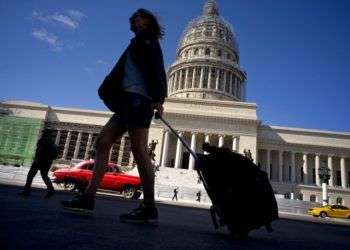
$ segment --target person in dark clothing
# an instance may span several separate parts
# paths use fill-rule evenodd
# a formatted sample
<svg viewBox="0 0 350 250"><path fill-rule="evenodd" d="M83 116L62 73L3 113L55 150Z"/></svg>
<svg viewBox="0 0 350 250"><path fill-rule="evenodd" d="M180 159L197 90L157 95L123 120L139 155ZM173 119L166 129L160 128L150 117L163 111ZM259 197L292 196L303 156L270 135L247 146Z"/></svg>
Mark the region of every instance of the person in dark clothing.
<svg viewBox="0 0 350 250"><path fill-rule="evenodd" d="M177 194L178 196L178 189L180 188L176 187L173 191L174 194L173 195L172 200L176 199L177 202L178 199Z"/></svg>
<svg viewBox="0 0 350 250"><path fill-rule="evenodd" d="M162 116L164 99L167 95L167 85L162 53L159 40L163 36L163 32L156 18L149 10L139 9L130 17L130 26L135 35L113 69L105 78L98 91L99 96L110 110L115 113L103 128L97 139L94 171L91 181L83 193L78 195L71 200L61 202L64 207L74 210L92 211L94 207L94 198L100 182L105 172L105 166L108 160L109 152L112 144L120 138L125 132L129 133L132 152L136 161L142 184L144 196L143 201L138 208L120 216L121 222L150 223L156 223L158 218L158 211L155 205L154 194L154 183L155 175L148 149L148 132L155 109Z"/></svg>
<svg viewBox="0 0 350 250"><path fill-rule="evenodd" d="M42 178L47 187L47 191L46 198L50 197L55 193L54 188L50 179L48 176L48 173L52 164L52 161L57 158L58 154L58 149L53 140L52 135L49 131L44 131L40 139L38 140L35 154L34 159L27 176L26 183L23 190L19 195L24 196L29 196L30 194L32 181L39 170Z"/></svg>

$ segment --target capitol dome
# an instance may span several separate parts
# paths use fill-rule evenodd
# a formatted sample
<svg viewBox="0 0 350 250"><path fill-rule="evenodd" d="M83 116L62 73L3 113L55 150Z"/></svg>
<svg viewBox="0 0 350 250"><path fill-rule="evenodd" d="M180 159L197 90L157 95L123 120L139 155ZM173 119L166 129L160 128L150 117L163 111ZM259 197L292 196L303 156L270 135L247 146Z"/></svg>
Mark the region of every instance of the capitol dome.
<svg viewBox="0 0 350 250"><path fill-rule="evenodd" d="M189 23L183 34L176 52L176 60L169 69L168 74L168 91L170 97L197 98L206 99L241 101L245 101L246 73L239 67L239 47L231 25L222 18L219 14L219 8L215 0L209 0L204 5L202 15Z"/></svg>

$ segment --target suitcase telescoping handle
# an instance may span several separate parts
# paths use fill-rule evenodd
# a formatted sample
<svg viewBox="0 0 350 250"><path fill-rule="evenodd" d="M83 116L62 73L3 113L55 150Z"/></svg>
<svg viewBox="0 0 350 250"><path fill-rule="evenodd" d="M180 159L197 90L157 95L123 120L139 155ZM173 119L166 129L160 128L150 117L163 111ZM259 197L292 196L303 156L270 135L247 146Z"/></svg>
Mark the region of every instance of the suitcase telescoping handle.
<svg viewBox="0 0 350 250"><path fill-rule="evenodd" d="M194 157L195 161L199 160L197 155L191 148L187 143L172 127L157 111L154 115L155 115L155 119L160 119L172 132L182 143L192 156ZM213 197L211 197L209 187L204 178L202 172L198 169L196 169L200 179L202 181L203 185L209 196L212 201L213 201ZM217 211L215 206L213 204L210 209L213 225L214 225L215 229L218 229L219 225L217 222L216 217Z"/></svg>
<svg viewBox="0 0 350 250"><path fill-rule="evenodd" d="M158 112L155 112L155 119L160 119L172 132L182 143L191 155L194 157L195 161L198 161L198 157L197 155L191 148L187 143L172 127ZM198 174L201 181L202 181L203 185L209 195L209 188L203 176L202 172L198 169L196 168ZM211 196L210 198L212 198Z"/></svg>
<svg viewBox="0 0 350 250"><path fill-rule="evenodd" d="M195 159L196 160L198 160L198 156L197 155L191 148L183 138L178 134L164 118L157 112L155 112L155 117L156 119L160 119L172 132L182 143L189 152Z"/></svg>

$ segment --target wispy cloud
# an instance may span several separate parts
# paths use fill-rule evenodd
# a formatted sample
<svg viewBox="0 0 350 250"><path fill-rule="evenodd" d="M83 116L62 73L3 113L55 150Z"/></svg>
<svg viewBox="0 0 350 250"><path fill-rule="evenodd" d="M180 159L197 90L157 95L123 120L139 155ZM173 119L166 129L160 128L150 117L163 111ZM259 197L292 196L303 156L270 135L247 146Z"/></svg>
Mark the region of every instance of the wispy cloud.
<svg viewBox="0 0 350 250"><path fill-rule="evenodd" d="M74 20L70 17L66 15L56 13L51 16L51 18L52 20L57 22L69 28L74 29L78 28L79 27L79 23L78 22Z"/></svg>
<svg viewBox="0 0 350 250"><path fill-rule="evenodd" d="M98 64L106 65L107 63L107 62L101 59L99 59L95 62Z"/></svg>
<svg viewBox="0 0 350 250"><path fill-rule="evenodd" d="M32 32L33 37L41 41L48 43L54 51L60 51L62 48L61 43L56 35L47 31L46 29L34 29Z"/></svg>
<svg viewBox="0 0 350 250"><path fill-rule="evenodd" d="M68 15L69 15L76 20L81 20L87 18L87 16L83 13L81 11L77 10L69 9L71 10L67 10Z"/></svg>
<svg viewBox="0 0 350 250"><path fill-rule="evenodd" d="M49 15L45 14L38 10L33 10L32 13L32 18L45 22L49 22L58 23L69 29L77 29L80 25L81 21L87 17L85 14L78 10L71 10L73 9L65 11L65 13L58 13L58 12Z"/></svg>

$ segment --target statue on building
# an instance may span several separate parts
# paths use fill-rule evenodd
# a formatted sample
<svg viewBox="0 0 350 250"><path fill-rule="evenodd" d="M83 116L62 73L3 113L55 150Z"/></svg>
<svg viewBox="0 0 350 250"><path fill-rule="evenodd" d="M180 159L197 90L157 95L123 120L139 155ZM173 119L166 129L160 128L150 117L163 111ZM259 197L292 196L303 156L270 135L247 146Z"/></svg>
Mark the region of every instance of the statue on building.
<svg viewBox="0 0 350 250"><path fill-rule="evenodd" d="M150 144L149 142L148 148L149 146L149 154L151 158L151 159L154 163L155 161L156 154L154 152L158 143L158 140L152 140Z"/></svg>

